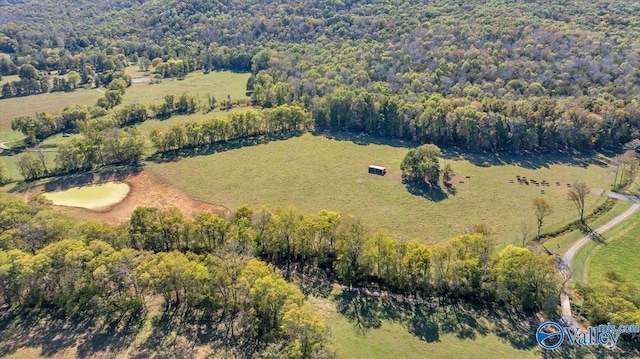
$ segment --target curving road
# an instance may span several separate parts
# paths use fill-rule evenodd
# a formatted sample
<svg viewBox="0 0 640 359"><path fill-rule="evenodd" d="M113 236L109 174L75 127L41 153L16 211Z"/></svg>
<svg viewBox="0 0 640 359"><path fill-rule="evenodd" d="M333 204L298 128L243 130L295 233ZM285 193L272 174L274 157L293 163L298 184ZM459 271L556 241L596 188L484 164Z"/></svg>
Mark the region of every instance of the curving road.
<svg viewBox="0 0 640 359"><path fill-rule="evenodd" d="M560 265L560 272L566 282L567 276L570 272L570 268L573 260L578 251L591 240L594 235L602 234L625 220L635 213L640 207L640 198L619 194L611 191L608 195L609 197L632 202L633 204L628 210L616 217L604 225L579 240L572 245L562 258ZM561 294L562 317L567 325L573 325L575 321L572 316L569 296L568 295L565 288Z"/></svg>
<svg viewBox="0 0 640 359"><path fill-rule="evenodd" d="M563 263L568 269L571 265L575 255L592 237L594 235L603 233L625 220L636 212L640 207L640 201L634 198L632 201L634 204L626 211L613 219L604 225L600 227L594 231L590 234L582 238L578 241L572 245L562 258Z"/></svg>

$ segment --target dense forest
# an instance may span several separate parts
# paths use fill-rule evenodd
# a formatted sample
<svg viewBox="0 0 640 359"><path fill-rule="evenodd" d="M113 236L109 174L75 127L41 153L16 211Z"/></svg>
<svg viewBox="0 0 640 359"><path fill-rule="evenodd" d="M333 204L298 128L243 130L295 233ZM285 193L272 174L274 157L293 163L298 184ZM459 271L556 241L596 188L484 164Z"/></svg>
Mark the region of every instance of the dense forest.
<svg viewBox="0 0 640 359"><path fill-rule="evenodd" d="M365 132L481 151L561 150L568 148L583 150L617 145L639 136L640 58L638 36L638 2L611 2L607 1L546 3L523 1L465 1L439 0L425 4L420 1L320 1L316 2L194 1L137 1L106 2L97 6L88 2L72 3L76 10L42 14L34 6L48 6L47 1L1 2L0 51L8 55L0 60L0 74L14 74L27 63L42 71L74 71L86 78L133 63L167 77L179 77L196 70L228 69L253 72L246 88L253 92L254 103L267 107L296 103L313 113L318 127ZM62 83L56 89L74 89Z"/></svg>

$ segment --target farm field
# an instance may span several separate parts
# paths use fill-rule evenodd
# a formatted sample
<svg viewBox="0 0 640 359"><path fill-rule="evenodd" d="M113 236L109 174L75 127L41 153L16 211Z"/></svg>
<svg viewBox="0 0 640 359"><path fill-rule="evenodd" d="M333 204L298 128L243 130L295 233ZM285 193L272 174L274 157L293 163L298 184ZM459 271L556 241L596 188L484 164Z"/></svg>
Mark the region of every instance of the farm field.
<svg viewBox="0 0 640 359"><path fill-rule="evenodd" d="M0 86L4 85L6 83L20 80L19 76L17 75L4 75L3 75L1 80L0 78ZM1 53L0 56L1 58Z"/></svg>
<svg viewBox="0 0 640 359"><path fill-rule="evenodd" d="M55 113L59 112L65 108L76 105L94 105L98 99L103 95L95 89L79 89L73 92L59 92L4 99L0 99L0 137L0 141L8 141L23 138L22 133L11 131L10 126L11 122L15 117L24 116L33 116L38 112L46 112Z"/></svg>
<svg viewBox="0 0 640 359"><path fill-rule="evenodd" d="M166 95L173 94L178 95L185 92L198 96L201 100L206 101L208 93L216 98L218 102L226 100L228 94L232 100L240 100L249 98L246 94L246 85L251 73L237 73L229 71L220 71L207 74L197 72L188 74L183 80L171 79L162 79L160 84L138 83L134 83L127 89L123 99L123 104L131 104L138 103L148 105L150 104L161 103ZM134 77L144 77L145 74L136 71L137 67L129 67L128 73Z"/></svg>
<svg viewBox="0 0 640 359"><path fill-rule="evenodd" d="M584 259L584 267L582 276L577 279L585 279L590 283L606 279L605 273L612 270L631 283L640 284L640 269L637 264L640 262L640 252L638 249L640 246L640 213L636 213L626 221L625 221L609 232L605 233L606 243L602 244L590 243L582 250L583 254L582 258L576 258L576 260Z"/></svg>
<svg viewBox="0 0 640 359"><path fill-rule="evenodd" d="M273 207L293 205L308 213L316 213L323 208L353 214L361 218L371 227L381 227L400 240L418 239L427 244L437 243L468 230L472 224L487 223L500 246L519 241L520 225L525 220L534 229L534 220L531 205L532 198L542 196L552 204L554 211L547 221L548 226L558 225L577 218L577 212L566 198L566 184L578 180L583 181L593 188L605 189L611 181L605 165L606 158L552 155L518 156L467 156L449 153L450 160L457 175L454 184L455 194L410 192L401 181L400 164L410 145L402 142L384 141L369 137L357 137L338 133L330 136L307 134L297 137L233 149L218 146L215 153L185 158L172 158L165 162L151 163L147 168L150 174L161 183L173 186L199 200L234 208L244 204L258 208L263 205ZM546 180L554 184L545 188L546 194L540 194L541 187L520 185L510 182L517 175ZM368 164L387 166L388 174L384 177L367 174ZM587 200L587 212L602 199L596 195L590 195Z"/></svg>

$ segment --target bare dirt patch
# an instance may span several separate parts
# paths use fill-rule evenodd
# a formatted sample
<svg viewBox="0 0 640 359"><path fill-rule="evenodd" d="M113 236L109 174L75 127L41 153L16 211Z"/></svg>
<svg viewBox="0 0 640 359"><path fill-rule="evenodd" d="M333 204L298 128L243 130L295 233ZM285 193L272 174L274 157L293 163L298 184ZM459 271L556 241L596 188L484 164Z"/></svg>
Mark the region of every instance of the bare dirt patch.
<svg viewBox="0 0 640 359"><path fill-rule="evenodd" d="M96 220L112 224L126 223L135 209L140 206L153 207L161 209L166 209L172 207L177 207L188 217L192 217L201 212L211 212L225 215L229 210L222 206L196 200L179 190L172 187L155 182L147 172L143 170L120 179L131 187L127 197L119 203L109 207L96 210L59 206L52 206L57 210L78 218ZM44 192L47 185L39 185L17 194L25 199L34 194ZM94 184L106 182L113 179L104 176L100 177L96 175L86 182Z"/></svg>
<svg viewBox="0 0 640 359"><path fill-rule="evenodd" d="M458 175L454 175L450 182L451 183L463 183L467 180L469 180L464 176Z"/></svg>

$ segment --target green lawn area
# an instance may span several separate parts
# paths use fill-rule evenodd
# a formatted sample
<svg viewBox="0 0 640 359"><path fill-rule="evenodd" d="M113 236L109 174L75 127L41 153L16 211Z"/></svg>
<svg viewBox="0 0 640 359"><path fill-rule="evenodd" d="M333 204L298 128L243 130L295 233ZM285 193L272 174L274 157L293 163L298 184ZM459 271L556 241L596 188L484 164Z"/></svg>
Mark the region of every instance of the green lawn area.
<svg viewBox="0 0 640 359"><path fill-rule="evenodd" d="M525 220L533 229L534 221L531 200L538 196L546 198L555 209L547 221L549 226L558 225L577 218L577 211L566 198L566 184L578 180L586 182L594 189L605 189L611 181L604 165L606 159L573 155L462 155L450 155L454 170L465 183L454 183L455 193L446 198L440 193L411 193L401 181L400 163L408 150L406 144L367 137L353 138L346 134L334 134L334 139L321 135L305 134L297 137L233 149L220 147L218 152L161 163L151 163L147 169L157 180L176 187L197 199L233 208L246 204L258 208L263 205L273 207L293 205L310 214L326 209L350 213L362 218L369 226L383 228L400 240L419 239L425 243L437 243L468 230L472 224L484 222L491 228L497 241L501 246L519 241L520 223ZM552 187L544 187L546 194L540 194L541 187L520 185L509 182L517 175L552 182ZM389 173L384 177L367 174L367 167L370 163L387 167ZM594 207L600 196L590 195L587 200L588 211Z"/></svg>
<svg viewBox="0 0 640 359"><path fill-rule="evenodd" d="M0 86L4 85L6 83L10 82L19 81L20 79L18 75L3 75L1 80L0 81Z"/></svg>
<svg viewBox="0 0 640 359"><path fill-rule="evenodd" d="M577 278L588 279L588 282L596 282L602 280L606 280L605 273L609 271L614 271L631 283L640 284L640 268L637 263L640 263L640 213L636 213L627 220L605 234L606 243L599 245L593 242L584 247L576 258L576 262L581 261L585 263L585 269Z"/></svg>
<svg viewBox="0 0 640 359"><path fill-rule="evenodd" d="M189 73L183 80L171 79L162 79L160 84L138 83L134 83L127 89L123 99L123 104L141 103L146 105L163 102L164 96L170 94L174 94L178 95L185 92L198 96L201 100L206 101L208 93L216 98L218 102L227 99L227 95L231 96L231 100L249 99L246 95L246 84L251 73L237 73L229 71L220 71L207 74L200 72ZM128 73L135 77L141 77L145 75L137 71L137 67L129 67Z"/></svg>

